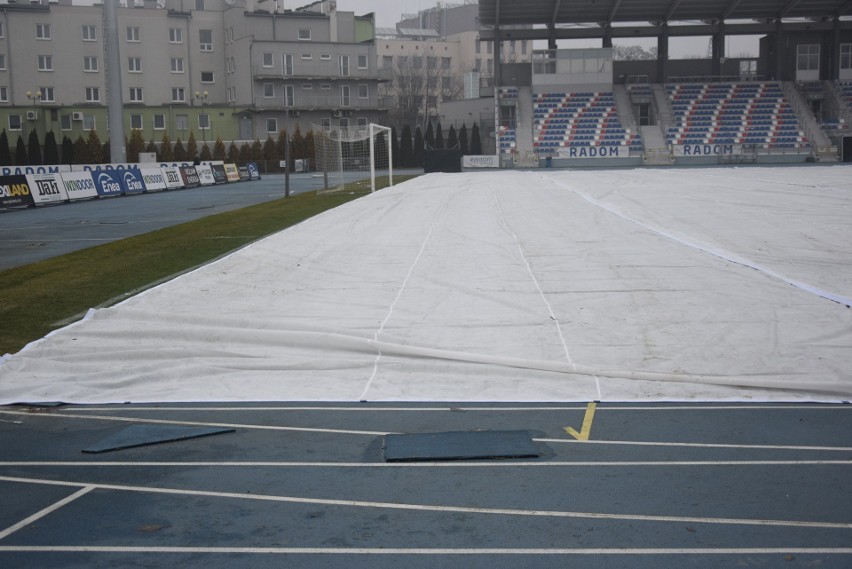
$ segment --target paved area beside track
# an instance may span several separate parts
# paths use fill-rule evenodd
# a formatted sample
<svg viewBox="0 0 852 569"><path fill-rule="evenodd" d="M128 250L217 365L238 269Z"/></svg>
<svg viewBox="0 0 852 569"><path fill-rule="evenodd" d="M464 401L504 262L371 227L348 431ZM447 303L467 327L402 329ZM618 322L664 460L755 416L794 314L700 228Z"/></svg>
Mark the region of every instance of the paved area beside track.
<svg viewBox="0 0 852 569"><path fill-rule="evenodd" d="M179 567L422 568L643 568L798 567L849 568L852 564L852 407L846 405L747 405L613 404L469 405L360 404L140 405L50 408L0 407L0 485L4 498L0 514L0 567ZM529 430L542 454L539 459L429 463L385 463L381 457L384 433L474 430ZM95 455L82 454L80 450L132 424L231 426L235 433Z"/></svg>
<svg viewBox="0 0 852 569"><path fill-rule="evenodd" d="M114 198L97 199L45 207L0 211L0 270L20 266L96 245L145 233L212 215L282 198L284 194L285 178L283 174L267 175L257 181L196 188L188 190L167 191ZM292 195L322 189L323 178L315 174L293 174L290 178ZM352 179L363 178L363 173L346 173Z"/></svg>

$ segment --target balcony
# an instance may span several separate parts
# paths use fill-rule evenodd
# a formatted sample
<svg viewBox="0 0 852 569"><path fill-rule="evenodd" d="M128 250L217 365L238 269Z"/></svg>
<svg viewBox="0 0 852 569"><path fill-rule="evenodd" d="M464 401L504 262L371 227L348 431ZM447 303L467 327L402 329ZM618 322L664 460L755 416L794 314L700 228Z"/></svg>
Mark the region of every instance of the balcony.
<svg viewBox="0 0 852 569"><path fill-rule="evenodd" d="M388 97L373 96L364 98L356 97L350 97L347 105L341 98L338 91L332 95L310 95L303 93L297 93L292 105L283 107L283 96L272 98L257 97L255 109L259 111L279 111L285 108L296 111L336 110L351 111L377 111L388 110Z"/></svg>
<svg viewBox="0 0 852 569"><path fill-rule="evenodd" d="M296 61L291 68L287 68L287 74L281 64L271 68L259 65L252 66L253 78L257 80L307 81L311 80L324 81L334 80L341 81L389 81L392 77L392 70L382 69L373 69L371 74L370 69L359 69L350 65L348 75L342 75L338 62L323 62L319 63Z"/></svg>

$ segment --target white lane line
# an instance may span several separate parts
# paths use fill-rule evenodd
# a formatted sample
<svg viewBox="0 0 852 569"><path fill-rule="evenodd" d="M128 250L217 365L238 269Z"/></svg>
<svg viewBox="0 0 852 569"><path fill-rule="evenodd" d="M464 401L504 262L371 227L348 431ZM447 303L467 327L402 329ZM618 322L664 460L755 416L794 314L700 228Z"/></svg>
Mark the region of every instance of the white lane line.
<svg viewBox="0 0 852 569"><path fill-rule="evenodd" d="M125 417L94 415L78 415L59 413L49 413L33 415L24 411L8 411L0 410L0 413L5 414L31 416L99 420L151 424L160 424L194 426L249 429L319 433L373 436L382 436L393 433L372 431L330 429L261 425L193 421L165 420L145 418Z"/></svg>
<svg viewBox="0 0 852 569"><path fill-rule="evenodd" d="M21 529L46 516L81 497L95 489L95 486L87 485L82 488L73 494L49 506L0 532L0 540L1 540Z"/></svg>
<svg viewBox="0 0 852 569"><path fill-rule="evenodd" d="M342 407L324 406L319 407L301 406L229 407L174 407L162 406L152 407L127 405L116 407L111 406L91 408L83 407L64 407L63 411L79 412L108 411L212 411L220 412L295 411L374 412L531 412L539 411L558 412L586 409L586 404L574 406L568 406L474 407L457 406L443 407L383 407L361 406ZM802 405L790 405L783 403L775 405L738 405L688 406L687 405L650 407L640 406L609 406L605 403L597 402L597 411L660 411L683 410L693 411L744 410L839 410L852 411L852 405L838 404L834 403Z"/></svg>
<svg viewBox="0 0 852 569"><path fill-rule="evenodd" d="M339 462L236 461L226 462L200 461L114 461L106 462L84 461L1 461L0 467L123 467L199 467L246 468L268 467L273 468L400 468L490 468L495 469L523 467L528 468L646 467L767 466L852 466L852 459L846 460L733 460L711 461L563 461L541 462L520 461L472 462L459 461L439 462L379 462L373 463Z"/></svg>
<svg viewBox="0 0 852 569"><path fill-rule="evenodd" d="M708 443L673 442L635 441L593 440L582 440L538 438L533 440L537 442L552 443L611 445L637 446L672 447L734 449L773 450L846 452L852 451L852 447L818 446L776 445L736 444Z"/></svg>
<svg viewBox="0 0 852 569"><path fill-rule="evenodd" d="M0 481L59 486L92 487L105 490L186 496L196 496L253 501L306 504L340 507L383 509L423 512L455 513L546 518L557 519L563 518L676 523L709 524L720 525L835 529L852 530L852 523L815 521L677 516L561 511L466 507L439 505L311 498L288 496L236 493L155 487L121 485L55 480L0 476Z"/></svg>
<svg viewBox="0 0 852 569"><path fill-rule="evenodd" d="M630 555L660 556L763 555L852 555L852 548L845 547L837 548L692 548L535 548L315 548L297 547L283 548L261 547L191 547L131 546L0 546L0 552L53 553L108 553L225 554L264 555L346 555L459 556L490 555L533 556L538 555L583 556Z"/></svg>
<svg viewBox="0 0 852 569"><path fill-rule="evenodd" d="M233 423L170 420L139 417L122 417L106 415L79 415L60 413L47 413L34 415L25 411L14 411L0 410L0 414L40 417L70 418L84 420L97 420L147 424L158 424L262 430L367 436L385 436L396 432L352 430L260 425ZM770 450L847 452L852 451L852 447L771 445L702 443L676 442L587 440L540 438L532 438L534 442L553 443L643 446L702 448L739 449Z"/></svg>

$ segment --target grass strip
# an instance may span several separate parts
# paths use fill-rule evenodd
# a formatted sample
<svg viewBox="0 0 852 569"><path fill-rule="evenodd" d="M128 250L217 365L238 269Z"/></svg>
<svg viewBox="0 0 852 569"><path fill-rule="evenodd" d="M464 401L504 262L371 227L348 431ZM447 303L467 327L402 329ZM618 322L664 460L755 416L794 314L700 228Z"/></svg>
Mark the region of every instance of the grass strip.
<svg viewBox="0 0 852 569"><path fill-rule="evenodd" d="M17 352L28 343L42 337L58 326L70 322L90 308L111 304L278 231L364 195L344 192L322 195L310 192L204 218L137 236L89 248L24 266L0 271L0 354Z"/></svg>

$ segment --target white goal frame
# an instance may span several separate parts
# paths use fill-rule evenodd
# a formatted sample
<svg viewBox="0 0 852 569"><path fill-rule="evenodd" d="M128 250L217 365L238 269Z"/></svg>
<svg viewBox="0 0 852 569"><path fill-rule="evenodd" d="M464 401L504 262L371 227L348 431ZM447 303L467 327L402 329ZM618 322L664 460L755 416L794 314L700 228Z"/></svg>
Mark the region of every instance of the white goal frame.
<svg viewBox="0 0 852 569"><path fill-rule="evenodd" d="M370 122L366 127L323 128L319 125L313 125L315 145L316 165L317 171L324 173L324 189L320 192L331 192L345 190L347 181L350 185L357 180L357 176L347 176L346 172L367 172L366 168L359 167L362 158L369 163L369 187L372 194L376 189L376 178L377 170L387 170L390 186L393 186L393 159L391 139L391 128ZM387 165L384 164L384 157L377 155L376 142L381 134L386 134L384 144L387 154ZM369 154L358 154L365 149L357 144L368 141ZM346 145L347 152L343 152Z"/></svg>

